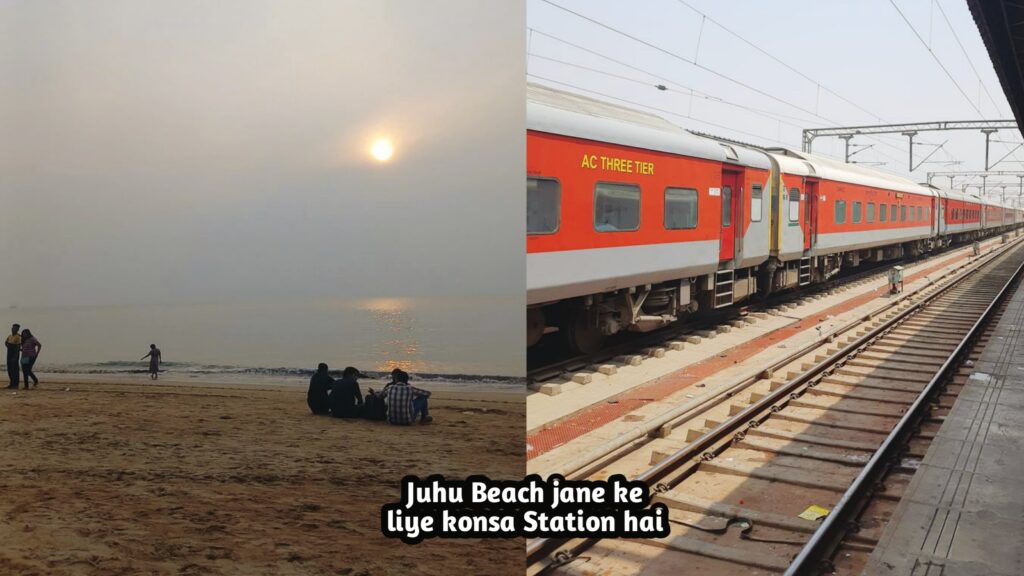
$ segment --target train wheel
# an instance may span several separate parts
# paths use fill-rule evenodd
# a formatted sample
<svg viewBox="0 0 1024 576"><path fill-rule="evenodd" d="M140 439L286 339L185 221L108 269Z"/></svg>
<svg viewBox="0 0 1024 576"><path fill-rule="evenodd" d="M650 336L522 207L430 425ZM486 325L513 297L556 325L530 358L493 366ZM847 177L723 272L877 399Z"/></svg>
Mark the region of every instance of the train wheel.
<svg viewBox="0 0 1024 576"><path fill-rule="evenodd" d="M563 335L569 348L575 353L584 354L592 354L598 352L604 344L604 335L599 331L590 311L583 308L574 308L567 313L562 327L560 331Z"/></svg>
<svg viewBox="0 0 1024 576"><path fill-rule="evenodd" d="M542 309L538 308L527 308L527 346L531 347L538 343L544 333L545 325L545 317Z"/></svg>

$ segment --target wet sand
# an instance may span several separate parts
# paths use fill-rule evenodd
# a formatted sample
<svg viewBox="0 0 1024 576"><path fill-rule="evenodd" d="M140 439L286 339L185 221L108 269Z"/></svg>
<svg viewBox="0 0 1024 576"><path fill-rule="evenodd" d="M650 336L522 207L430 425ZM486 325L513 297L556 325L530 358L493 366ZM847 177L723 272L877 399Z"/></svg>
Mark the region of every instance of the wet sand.
<svg viewBox="0 0 1024 576"><path fill-rule="evenodd" d="M45 382L36 390L0 393L0 574L133 574L345 575L452 574L523 574L524 540L430 540L412 547L380 535L380 505L399 499L401 476L439 473L453 478L483 473L493 478L521 478L524 473L524 397L481 392L435 393L430 402L434 424L395 428L379 422L339 420L309 415L303 390L137 383Z"/></svg>

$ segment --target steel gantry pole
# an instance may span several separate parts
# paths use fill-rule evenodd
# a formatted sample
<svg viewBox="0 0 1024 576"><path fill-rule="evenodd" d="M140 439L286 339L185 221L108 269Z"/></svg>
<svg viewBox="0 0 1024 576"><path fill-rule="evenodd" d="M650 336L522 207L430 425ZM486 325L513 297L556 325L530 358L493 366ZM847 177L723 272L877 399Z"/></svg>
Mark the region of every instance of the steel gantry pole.
<svg viewBox="0 0 1024 576"><path fill-rule="evenodd" d="M914 136L919 133L916 131L906 131L901 133L909 138L909 149L908 153L909 155L908 170L912 173L914 169L913 162L913 149L914 141L913 143Z"/></svg>
<svg viewBox="0 0 1024 576"><path fill-rule="evenodd" d="M984 128L980 131L985 134L985 161L984 166L986 171L990 169L989 160L989 152L991 137L992 134L999 130L995 128Z"/></svg>
<svg viewBox="0 0 1024 576"><path fill-rule="evenodd" d="M853 134L842 135L838 138L845 140L845 150L844 161L849 164L850 160L850 142L853 137Z"/></svg>

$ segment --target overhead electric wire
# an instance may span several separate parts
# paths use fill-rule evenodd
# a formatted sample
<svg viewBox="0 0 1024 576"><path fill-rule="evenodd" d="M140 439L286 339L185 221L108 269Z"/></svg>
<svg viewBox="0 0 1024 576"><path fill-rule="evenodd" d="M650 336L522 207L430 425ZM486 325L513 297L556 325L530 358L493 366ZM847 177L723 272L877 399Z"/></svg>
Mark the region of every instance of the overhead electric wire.
<svg viewBox="0 0 1024 576"><path fill-rule="evenodd" d="M671 51L576 11L568 8L550 0L540 0L551 6L610 31L684 62L688 63L698 68L763 96L810 115L824 120L834 125L839 123L818 113L775 96L765 91L725 74ZM903 150L889 143L879 140L879 142L902 152ZM884 155L893 160L897 160L893 156Z"/></svg>
<svg viewBox="0 0 1024 576"><path fill-rule="evenodd" d="M766 97L810 115L824 119L830 122L834 122L808 109L807 109L775 96L765 91L700 64L692 60L623 31L580 13L560 5L550 0L540 0L550 5L620 35L679 60L683 61L733 83Z"/></svg>
<svg viewBox="0 0 1024 576"><path fill-rule="evenodd" d="M938 56L926 42L899 7L894 0L889 0L891 5L894 7L900 16L921 43L946 75L981 118L984 117L980 109L970 98L956 79L950 72L942 61Z"/></svg>
<svg viewBox="0 0 1024 576"><path fill-rule="evenodd" d="M747 39L742 35L734 31L705 13L699 10L684 0L675 0L704 18L747 45L753 48L762 54L825 91L881 122L887 122L884 119L838 93L796 68L768 52L760 46Z"/></svg>
<svg viewBox="0 0 1024 576"><path fill-rule="evenodd" d="M824 120L835 125L837 122L819 113L782 99L729 75L703 65L698 62L559 4L550 0L542 0L546 4L669 56L692 65L711 74L799 111ZM824 86L809 76L758 46L692 6L683 0L676 0L680 3L777 63L829 93L877 119L882 118ZM982 110L976 105L939 57L925 41L894 0L889 0L899 15L972 108L982 118ZM940 4L940 11L984 90L998 111L998 104L995 102L966 52L966 51ZM903 151L903 149L880 138L869 137L890 148ZM598 55L626 66L630 65L596 53L588 49L575 45L578 48ZM535 31L571 45L572 43L546 33ZM896 160L891 156L876 149L875 153ZM699 121L691 116L671 112L669 113ZM1009 150L1007 156L1013 155L1015 159L1017 150ZM646 74L654 75L648 71L629 66ZM950 158L956 158L944 149L943 154ZM740 130L722 127L740 133L745 133ZM774 139L765 138L775 142L780 142ZM710 125L715 124L701 121Z"/></svg>
<svg viewBox="0 0 1024 576"><path fill-rule="evenodd" d="M966 60L979 81L979 83L998 114L1002 115L1003 113L998 104L992 96L969 55L941 5L940 0L934 0L934 4L938 7L939 11L951 32Z"/></svg>
<svg viewBox="0 0 1024 576"><path fill-rule="evenodd" d="M675 0L679 3L691 10L737 39L813 84L880 121L885 122L882 118L830 89L798 69L792 66L713 18L704 12L696 8L685 0ZM960 49L979 82L979 84L998 114L1002 114L999 104L992 96L948 17L939 0L933 0ZM907 19L900 9L893 4L896 9L922 42L924 41ZM949 74L928 43L924 43L943 69ZM983 115L979 107L975 107L971 104L979 114ZM967 98L965 91L958 85L961 92ZM969 96L967 101L971 102Z"/></svg>
<svg viewBox="0 0 1024 576"><path fill-rule="evenodd" d="M939 57L923 38L896 3L895 0L889 0L891 4L906 24L932 57L946 75L975 111L976 111L980 118L984 118L984 115L979 106L974 103L957 80L951 73ZM954 30L954 36L959 44L959 39L956 35ZM940 6L940 11L945 15ZM973 64L970 65L974 69Z"/></svg>
<svg viewBox="0 0 1024 576"><path fill-rule="evenodd" d="M685 0L676 0L676 1L702 17L705 21L709 21L735 38L804 79L814 84L819 90L823 90L881 122L888 123L889 121L865 108L824 85L804 72L789 64L748 39L743 35L723 24L704 12L696 8ZM875 135L868 138L902 152L904 148L886 142L883 136ZM877 150L876 152L893 160L898 160Z"/></svg>
<svg viewBox="0 0 1024 576"><path fill-rule="evenodd" d="M679 92L687 96L699 98L709 101L723 104L745 110L761 116L773 121L781 122L790 126L801 129L807 124L797 124L784 119L802 122L806 121L800 118L736 103L703 91L668 80L650 73L645 73L665 83L676 86L679 90L671 89L663 85L658 86L646 81L583 65L535 53L528 53L528 56L580 69L649 87L657 87L663 91Z"/></svg>
<svg viewBox="0 0 1024 576"><path fill-rule="evenodd" d="M684 118L721 129L751 137L787 146L785 142L761 135L730 127L709 121L700 119L684 113L646 104L583 87L575 84L542 76L532 73L528 73L527 75L536 79L556 84L574 89L635 106L678 117Z"/></svg>
<svg viewBox="0 0 1024 576"><path fill-rule="evenodd" d="M698 91L713 98L720 98L713 94L684 85L646 69L634 65L597 51L575 43L558 36L533 28L529 28L532 32L555 41L619 65L636 71L657 79L664 83L674 85L681 89L689 91L691 90ZM820 121L788 115L776 112L764 111L780 117L787 118L806 123L815 123Z"/></svg>

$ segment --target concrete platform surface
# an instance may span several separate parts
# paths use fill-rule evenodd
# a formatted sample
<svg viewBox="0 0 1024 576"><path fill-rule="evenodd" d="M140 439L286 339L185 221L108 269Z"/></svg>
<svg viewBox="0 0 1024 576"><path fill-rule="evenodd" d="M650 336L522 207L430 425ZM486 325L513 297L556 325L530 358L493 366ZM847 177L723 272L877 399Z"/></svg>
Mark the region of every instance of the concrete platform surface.
<svg viewBox="0 0 1024 576"><path fill-rule="evenodd" d="M1024 284L1015 292L953 408L928 451L869 561L863 574L901 576L1024 575L1024 332Z"/></svg>

